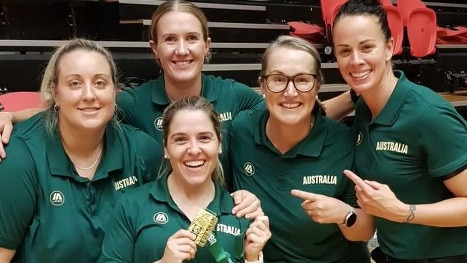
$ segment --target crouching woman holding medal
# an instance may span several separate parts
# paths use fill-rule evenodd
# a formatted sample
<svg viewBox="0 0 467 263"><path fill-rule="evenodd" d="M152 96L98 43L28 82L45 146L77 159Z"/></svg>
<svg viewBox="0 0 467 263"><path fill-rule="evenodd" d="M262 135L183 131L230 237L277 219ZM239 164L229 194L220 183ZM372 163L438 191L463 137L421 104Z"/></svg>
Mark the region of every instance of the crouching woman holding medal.
<svg viewBox="0 0 467 263"><path fill-rule="evenodd" d="M246 218L238 218L231 213L235 202L223 185L223 172L218 157L221 151L221 135L219 117L211 104L202 97L188 97L172 103L163 113L163 122L165 163L157 180L125 195L116 208L104 240L102 251L102 262L157 262L161 263L182 262L261 262L261 251L267 241L271 236L268 217L264 216L259 204L256 219L250 224Z"/></svg>

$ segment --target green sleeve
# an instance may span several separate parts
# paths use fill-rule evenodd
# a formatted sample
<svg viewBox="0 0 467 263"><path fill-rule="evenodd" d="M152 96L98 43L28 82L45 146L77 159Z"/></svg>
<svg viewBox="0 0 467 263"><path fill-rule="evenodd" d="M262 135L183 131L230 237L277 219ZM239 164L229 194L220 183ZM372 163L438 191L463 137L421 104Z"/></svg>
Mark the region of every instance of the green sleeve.
<svg viewBox="0 0 467 263"><path fill-rule="evenodd" d="M130 93L130 91L122 91L118 93L116 98L117 112L118 119L122 121L124 123L132 125L134 124L134 114L135 114L134 110L138 107L136 98L133 93Z"/></svg>
<svg viewBox="0 0 467 263"><path fill-rule="evenodd" d="M429 174L435 177L451 176L460 171L460 169L466 169L467 163L467 153L466 149L467 141L467 122L457 113L455 109L449 106L432 105L428 110L423 113L417 125L419 128L419 134L420 142L424 150L426 157L426 162Z"/></svg>
<svg viewBox="0 0 467 263"><path fill-rule="evenodd" d="M31 154L23 141L13 136L5 149L8 153L8 157L0 163L0 247L15 250L20 246L36 212L38 189L36 178L36 169Z"/></svg>
<svg viewBox="0 0 467 263"><path fill-rule="evenodd" d="M262 96L251 88L241 83L237 82L233 82L233 89L235 93L236 99L239 104L239 112L244 110L255 109L261 109L265 108L264 100Z"/></svg>
<svg viewBox="0 0 467 263"><path fill-rule="evenodd" d="M102 248L101 259L99 262L103 263L110 262L133 262L133 258L135 241L135 230L130 215L137 216L137 214L130 211L131 207L128 203L128 200L124 195L117 204L111 217L105 233Z"/></svg>
<svg viewBox="0 0 467 263"><path fill-rule="evenodd" d="M154 181L157 177L163 158L163 147L153 138L147 134L137 129L134 139L135 139L137 150L138 148L138 154L140 161L140 163L143 168L143 175L144 183L150 182Z"/></svg>
<svg viewBox="0 0 467 263"><path fill-rule="evenodd" d="M333 145L338 145L339 153L336 153L336 158L340 158L341 162L346 165L344 169L348 169L355 172L354 169L355 143L356 136L354 131L352 128L348 127L341 123L337 124L332 134L329 134L330 141L331 139ZM348 177L344 175L342 169L340 176L342 176L342 183L339 187L340 194L342 193L339 197L339 199L348 204L354 207L358 207L357 203L357 199L355 193L355 185Z"/></svg>

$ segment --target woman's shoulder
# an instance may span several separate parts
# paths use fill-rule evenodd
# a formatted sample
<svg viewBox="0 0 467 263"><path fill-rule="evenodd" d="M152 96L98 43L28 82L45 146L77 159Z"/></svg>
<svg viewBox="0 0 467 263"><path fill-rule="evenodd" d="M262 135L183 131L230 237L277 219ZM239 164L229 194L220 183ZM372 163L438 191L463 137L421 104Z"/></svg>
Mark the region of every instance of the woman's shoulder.
<svg viewBox="0 0 467 263"><path fill-rule="evenodd" d="M131 143L135 143L136 147L140 149L146 149L149 151L158 151L156 150L163 147L152 137L148 134L139 129L127 124L121 123L115 125L111 124L115 132L122 134L122 136L127 142Z"/></svg>
<svg viewBox="0 0 467 263"><path fill-rule="evenodd" d="M32 139L43 140L43 138L46 134L45 120L46 112L40 112L26 120L15 124L12 136L15 136L25 141Z"/></svg>
<svg viewBox="0 0 467 263"><path fill-rule="evenodd" d="M252 90L250 87L245 84L244 84L233 79L220 77L221 76L207 75L203 74L202 79L204 86L208 86L208 87L220 90L236 91L241 90L248 90L248 91Z"/></svg>
<svg viewBox="0 0 467 263"><path fill-rule="evenodd" d="M238 113L233 120L232 125L232 129L249 129L257 126L264 115L267 114L267 110L263 109L253 109L249 110L245 110Z"/></svg>
<svg viewBox="0 0 467 263"><path fill-rule="evenodd" d="M348 145L349 147L353 147L355 143L356 138L354 129L346 124L346 123L325 117L322 117L322 126L326 131L328 140L334 143L340 144L341 146Z"/></svg>
<svg viewBox="0 0 467 263"><path fill-rule="evenodd" d="M151 99L152 90L158 85L158 80L150 80L138 86L133 88L129 88L118 92L117 95L117 103L120 107L123 103L135 102L139 101L144 98L149 99Z"/></svg>
<svg viewBox="0 0 467 263"><path fill-rule="evenodd" d="M336 133L344 133L353 134L354 132L353 128L346 124L345 122L336 120L326 117L322 117L323 123L323 124L328 130L329 131Z"/></svg>

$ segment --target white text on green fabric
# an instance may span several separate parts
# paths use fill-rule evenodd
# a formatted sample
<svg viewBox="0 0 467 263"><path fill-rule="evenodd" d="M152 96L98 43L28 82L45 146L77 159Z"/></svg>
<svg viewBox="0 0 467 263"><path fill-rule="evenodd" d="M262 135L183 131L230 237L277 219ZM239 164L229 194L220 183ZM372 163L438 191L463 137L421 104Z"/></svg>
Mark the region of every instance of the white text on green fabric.
<svg viewBox="0 0 467 263"><path fill-rule="evenodd" d="M223 112L225 113L221 113L219 114L220 118L221 123L222 122L232 120L232 113L230 112Z"/></svg>
<svg viewBox="0 0 467 263"><path fill-rule="evenodd" d="M377 142L376 149L378 151L390 151L407 154L408 152L408 145L402 143L386 141L379 141L381 142Z"/></svg>
<svg viewBox="0 0 467 263"><path fill-rule="evenodd" d="M318 184L332 184L336 185L337 183L337 177L334 175L314 175L310 176L304 176L303 179L303 185Z"/></svg>
<svg viewBox="0 0 467 263"><path fill-rule="evenodd" d="M138 180L136 176L130 176L132 177L125 178L121 180L115 182L115 189L116 191L120 189L124 188L128 186L134 185Z"/></svg>
<svg viewBox="0 0 467 263"><path fill-rule="evenodd" d="M240 233L240 229L235 227L222 224L217 224L217 228L216 230L217 232L221 232L229 234L236 236L238 236Z"/></svg>

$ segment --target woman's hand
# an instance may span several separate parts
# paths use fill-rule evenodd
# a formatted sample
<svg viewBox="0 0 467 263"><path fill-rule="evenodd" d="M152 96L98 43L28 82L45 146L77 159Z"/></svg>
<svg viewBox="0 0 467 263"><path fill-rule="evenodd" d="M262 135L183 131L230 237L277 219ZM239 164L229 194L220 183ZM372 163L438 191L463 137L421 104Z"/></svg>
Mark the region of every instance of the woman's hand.
<svg viewBox="0 0 467 263"><path fill-rule="evenodd" d="M363 180L354 173L345 169L344 174L355 183L356 196L358 204L365 213L392 221L399 222L405 222L407 219L407 213L409 205L405 204L399 200L391 189L390 189L388 185L379 183L374 181Z"/></svg>
<svg viewBox="0 0 467 263"><path fill-rule="evenodd" d="M2 159L6 158L6 153L4 147L4 145L8 144L13 128L12 120L11 117L11 113L1 112L0 115L0 163Z"/></svg>
<svg viewBox="0 0 467 263"><path fill-rule="evenodd" d="M264 214L262 209L260 200L253 194L248 191L244 190L238 190L232 194L233 199L234 197L235 206L232 210L232 214L236 215L239 218L244 217L247 219L254 219L259 216L263 216Z"/></svg>
<svg viewBox="0 0 467 263"><path fill-rule="evenodd" d="M162 259L156 262L165 263L182 262L193 259L195 256L197 249L196 243L193 241L196 239L196 235L192 233L187 230L181 229L175 233L168 239Z"/></svg>
<svg viewBox="0 0 467 263"><path fill-rule="evenodd" d="M245 236L244 251L245 255L245 259L249 261L255 261L259 260L259 256L265 245L272 235L269 228L269 220L267 216L258 216L250 225L246 232Z"/></svg>
<svg viewBox="0 0 467 263"><path fill-rule="evenodd" d="M304 200L301 205L307 215L314 221L321 224L331 223L342 224L346 215L349 211L349 205L338 199L324 195L312 193L300 190L294 189L290 192L294 196L300 198Z"/></svg>

